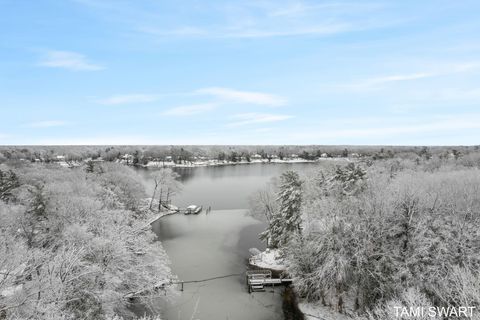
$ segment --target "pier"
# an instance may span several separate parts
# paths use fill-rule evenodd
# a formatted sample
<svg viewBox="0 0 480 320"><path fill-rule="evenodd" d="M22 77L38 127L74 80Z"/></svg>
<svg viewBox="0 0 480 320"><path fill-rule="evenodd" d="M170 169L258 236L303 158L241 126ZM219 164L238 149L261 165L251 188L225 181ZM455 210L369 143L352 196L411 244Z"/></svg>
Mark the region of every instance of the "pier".
<svg viewBox="0 0 480 320"><path fill-rule="evenodd" d="M246 282L248 289L249 293L255 292L264 291L266 286L287 285L292 283L292 279L284 278L272 278L272 274L271 270L260 269L258 270L252 270L246 271Z"/></svg>

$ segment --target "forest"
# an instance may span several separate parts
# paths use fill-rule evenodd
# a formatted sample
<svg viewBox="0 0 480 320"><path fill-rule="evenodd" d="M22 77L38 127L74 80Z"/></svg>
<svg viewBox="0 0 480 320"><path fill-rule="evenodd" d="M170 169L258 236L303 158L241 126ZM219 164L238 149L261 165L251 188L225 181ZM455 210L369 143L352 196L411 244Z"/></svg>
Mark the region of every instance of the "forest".
<svg viewBox="0 0 480 320"><path fill-rule="evenodd" d="M415 151L391 151L379 149L371 156L343 162L331 162L310 173L287 171L253 194L251 213L268 221L267 229L259 236L268 242L268 247L280 250L287 263L287 272L293 279L293 287L299 298L354 318L366 320L398 319L393 310L399 306L480 306L480 153L474 148L419 148ZM141 179L132 167L112 162L89 162L74 168L63 168L54 164L5 159L0 166L0 319L130 319L135 317L135 306L142 305L160 315L156 298L175 296L176 292L170 284L175 278L170 269L168 257L148 223L160 209L160 205L181 189L175 173L169 168L155 171L153 194L147 194Z"/></svg>
<svg viewBox="0 0 480 320"><path fill-rule="evenodd" d="M411 319L411 316L400 317L395 308L464 307L478 308L480 300L480 153L447 158L425 153L422 157L407 159L398 158L352 162L345 165L336 165L305 175L288 171L254 194L251 200L251 213L262 217L268 222L268 228L262 235L271 249L279 249L286 261L288 274L292 277L296 293L307 302L324 307L354 318L367 320ZM426 313L414 319L433 319ZM473 314L474 319L480 319L478 312Z"/></svg>
<svg viewBox="0 0 480 320"><path fill-rule="evenodd" d="M176 163L191 162L199 158L204 159L227 160L231 162L236 162L243 159L249 162L252 156L257 155L264 159L270 159L271 157L288 158L293 155L306 160L314 160L322 157L331 158L344 158L348 157L377 159L429 157L433 156L442 157L458 157L480 151L480 146L353 146L305 145L204 145L182 146L178 145L172 146L165 145L155 146L120 146L116 145L108 146L58 146L0 146L0 163L17 160L48 163L57 161L59 157L67 161L83 161L100 159L109 162L115 162L121 160L126 155L130 156L132 165L141 165L153 160L164 161L169 158Z"/></svg>
<svg viewBox="0 0 480 320"><path fill-rule="evenodd" d="M168 259L160 242L156 241L148 222L152 215L144 186L132 168L118 164L110 163L71 169L42 164L22 163L0 164L0 319L113 319L132 318L134 303L156 307L152 302L155 297L173 294L168 284L172 278Z"/></svg>

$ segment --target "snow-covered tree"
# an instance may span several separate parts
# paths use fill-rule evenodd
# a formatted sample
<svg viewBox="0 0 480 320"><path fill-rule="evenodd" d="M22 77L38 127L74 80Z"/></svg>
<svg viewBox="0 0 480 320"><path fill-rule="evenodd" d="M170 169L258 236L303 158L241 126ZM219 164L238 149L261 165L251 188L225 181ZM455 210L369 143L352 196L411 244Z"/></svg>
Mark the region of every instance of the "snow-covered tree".
<svg viewBox="0 0 480 320"><path fill-rule="evenodd" d="M154 183L154 188L152 196L150 203L150 209L153 209L153 204L158 191L158 210L161 211L164 206L168 206L173 196L181 191L182 185L178 179L180 175L169 168L161 168L153 173L152 175Z"/></svg>
<svg viewBox="0 0 480 320"><path fill-rule="evenodd" d="M287 171L281 175L279 189L277 196L278 208L276 212L269 212L270 217L268 229L260 235L261 239L267 239L269 246L273 248L280 248L286 246L294 235L301 235L301 216L302 194L302 186L303 182L295 171Z"/></svg>

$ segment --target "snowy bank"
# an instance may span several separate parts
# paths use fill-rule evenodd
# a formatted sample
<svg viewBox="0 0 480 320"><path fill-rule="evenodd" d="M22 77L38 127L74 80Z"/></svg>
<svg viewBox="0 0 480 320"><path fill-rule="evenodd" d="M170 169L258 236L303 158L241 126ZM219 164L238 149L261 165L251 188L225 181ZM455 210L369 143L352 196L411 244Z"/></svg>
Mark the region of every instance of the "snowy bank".
<svg viewBox="0 0 480 320"><path fill-rule="evenodd" d="M344 314L339 313L326 306L321 305L319 302L313 303L308 302L300 300L298 304L299 309L304 315L306 320L316 320L320 319L325 320L347 320L352 318Z"/></svg>
<svg viewBox="0 0 480 320"><path fill-rule="evenodd" d="M144 165L146 167L174 167L185 168L196 167L217 166L232 165L247 164L251 164L266 163L264 164L273 163L310 163L319 162L325 159L314 160L294 159L287 159L283 160L277 159L253 159L249 162L244 160L235 162L226 160L216 160L194 161L181 164L170 161L151 161Z"/></svg>
<svg viewBox="0 0 480 320"><path fill-rule="evenodd" d="M282 272L286 270L285 260L282 258L278 249L267 249L264 251L256 254L252 256L249 260L250 265L260 268L265 269L269 269L275 271Z"/></svg>

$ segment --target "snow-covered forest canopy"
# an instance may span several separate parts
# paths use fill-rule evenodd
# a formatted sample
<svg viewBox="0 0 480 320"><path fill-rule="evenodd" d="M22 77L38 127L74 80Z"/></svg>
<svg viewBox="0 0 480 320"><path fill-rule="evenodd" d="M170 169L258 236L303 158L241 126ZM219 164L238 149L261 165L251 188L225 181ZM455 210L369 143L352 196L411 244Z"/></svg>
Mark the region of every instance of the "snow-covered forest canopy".
<svg viewBox="0 0 480 320"><path fill-rule="evenodd" d="M170 295L170 286L160 286L169 282L172 277L168 259L160 242L157 242L148 222L152 215L142 182L133 169L119 164L105 163L71 169L48 165L19 162L0 166L0 319L116 319L133 317L131 302L156 307L151 301L160 295Z"/></svg>
<svg viewBox="0 0 480 320"><path fill-rule="evenodd" d="M251 201L251 213L263 217L270 225L263 235L273 249L278 248L283 256L288 275L293 278L294 288L298 295L307 302L357 318L376 320L400 319L394 307L479 307L480 301L480 154L442 158L425 153L423 156L406 159L396 157L375 161L359 161L341 165L333 164L329 167L298 176L293 172L284 174L253 195ZM301 230L291 227L295 219L301 219ZM431 319L427 314L417 319ZM286 197L286 189L290 196Z"/></svg>
<svg viewBox="0 0 480 320"><path fill-rule="evenodd" d="M296 293L304 300L358 318L373 320L397 319L391 308L398 306L480 306L480 154L475 147L412 147L408 149L373 148L359 151L364 156L326 163L307 173L287 171L252 196L252 213L268 221L268 228L262 235L271 248L279 250ZM150 228L149 222L181 187L176 173L168 167L152 172L152 190L147 194L137 171L127 165L107 161L85 162L79 166L67 168L52 163L24 161L15 152L21 147L2 147L10 156L2 158L0 166L0 319L109 319L132 318L137 303L155 310L158 298L177 294L170 283L174 280L166 253ZM63 148L59 152L76 149Z"/></svg>
<svg viewBox="0 0 480 320"><path fill-rule="evenodd" d="M401 158L414 159L418 157L436 157L440 158L451 157L466 157L470 154L479 152L480 146L425 147L419 146L342 146L308 145L215 145L155 146L75 146L0 146L0 163L15 160L38 162L67 161L83 161L100 159L104 161L118 161L127 158L129 164L146 164L150 161L164 161L168 159L177 163L189 162L201 159L212 159L235 162L242 160L249 161L257 157L264 159L270 159L274 157L280 159L296 157L307 160L314 160L320 158L365 158L378 159Z"/></svg>

